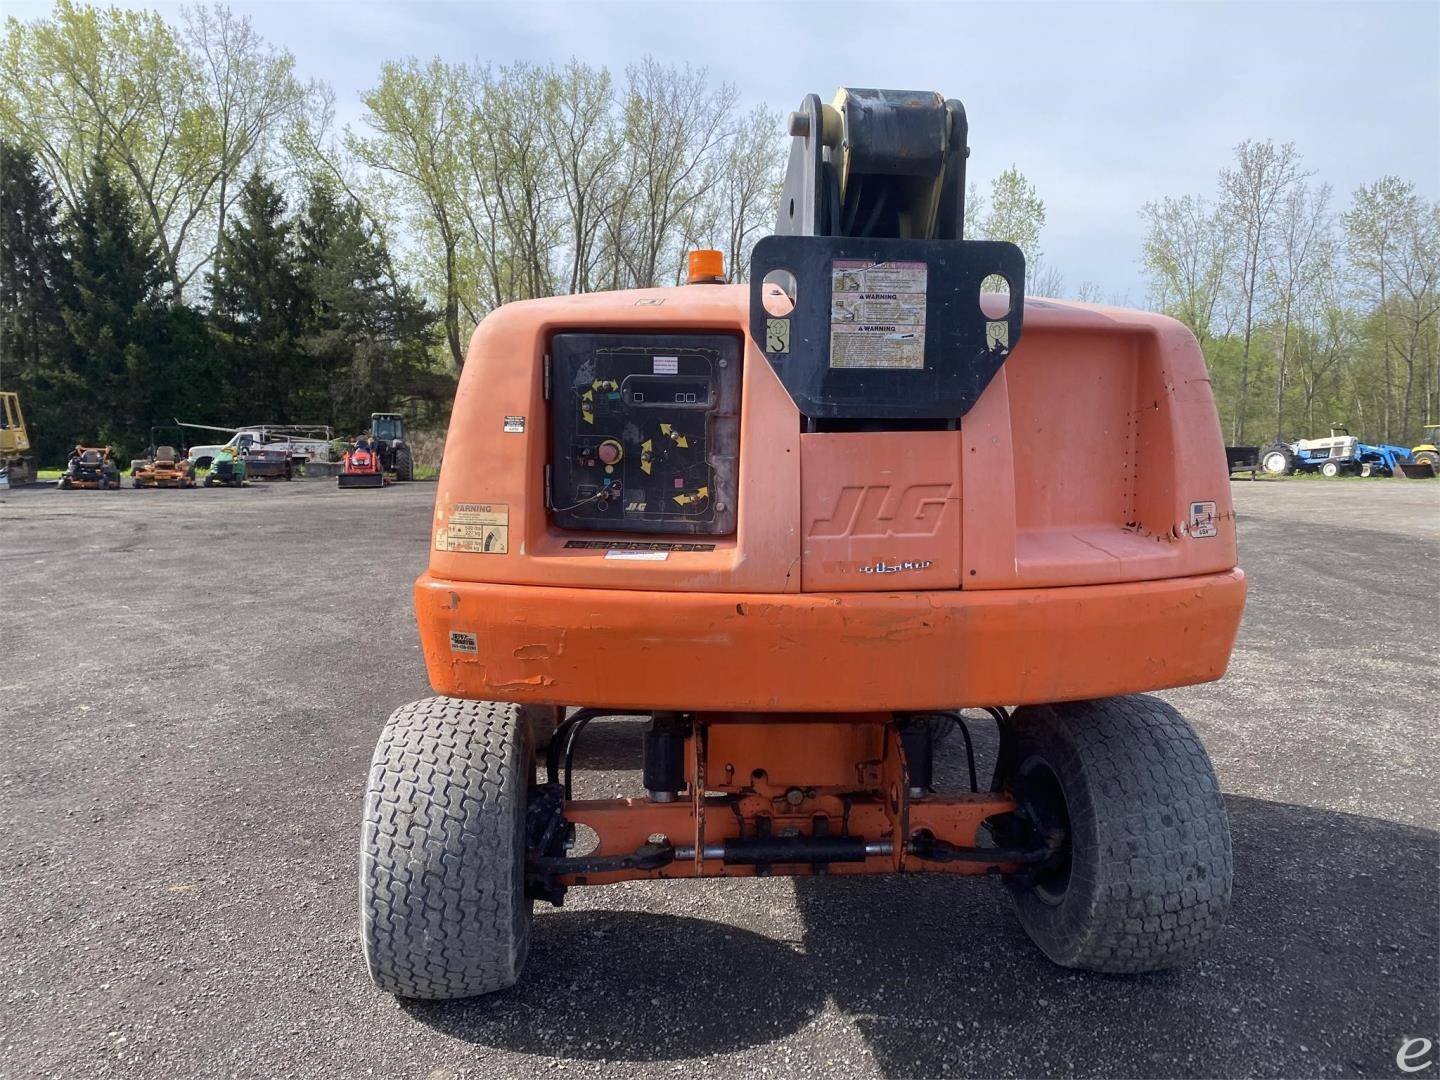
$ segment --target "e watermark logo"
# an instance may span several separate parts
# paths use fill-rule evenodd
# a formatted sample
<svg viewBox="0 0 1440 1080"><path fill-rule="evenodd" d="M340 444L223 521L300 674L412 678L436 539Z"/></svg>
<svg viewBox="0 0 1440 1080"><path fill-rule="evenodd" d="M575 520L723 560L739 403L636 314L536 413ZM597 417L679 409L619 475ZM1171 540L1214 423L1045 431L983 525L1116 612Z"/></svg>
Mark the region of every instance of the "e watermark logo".
<svg viewBox="0 0 1440 1080"><path fill-rule="evenodd" d="M1423 1037L1414 1037L1403 1040L1396 1054L1396 1066L1402 1072L1408 1074L1418 1073L1428 1069L1435 1064L1435 1044L1431 1039Z"/></svg>

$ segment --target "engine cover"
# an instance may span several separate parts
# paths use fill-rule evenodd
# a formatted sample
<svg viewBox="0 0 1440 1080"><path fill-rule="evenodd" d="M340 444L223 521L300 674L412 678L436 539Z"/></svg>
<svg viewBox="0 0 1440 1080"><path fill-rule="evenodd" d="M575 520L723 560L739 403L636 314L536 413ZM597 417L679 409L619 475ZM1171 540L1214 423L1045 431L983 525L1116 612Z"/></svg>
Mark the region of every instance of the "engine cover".
<svg viewBox="0 0 1440 1080"><path fill-rule="evenodd" d="M723 334L630 334L560 333L551 340L551 508L553 523L562 528L621 532L725 535L735 531L741 358L741 339Z"/></svg>

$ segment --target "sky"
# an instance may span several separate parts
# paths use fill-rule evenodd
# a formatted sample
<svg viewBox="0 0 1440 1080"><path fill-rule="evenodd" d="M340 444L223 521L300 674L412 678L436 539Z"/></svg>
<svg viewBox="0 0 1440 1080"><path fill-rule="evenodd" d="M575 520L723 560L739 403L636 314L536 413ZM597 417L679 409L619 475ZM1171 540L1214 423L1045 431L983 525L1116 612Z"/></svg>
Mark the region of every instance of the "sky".
<svg viewBox="0 0 1440 1080"><path fill-rule="evenodd" d="M1035 184L1048 209L1040 248L1071 291L1089 280L1108 297L1144 300L1139 208L1163 195L1214 194L1217 174L1245 138L1295 143L1318 182L1330 183L1342 210L1354 188L1390 172L1414 183L1426 199L1440 199L1440 3L1038 3L726 2L453 3L231 1L267 38L295 54L300 77L331 83L342 123L360 121L359 95L373 83L382 61L410 55L492 63L564 61L572 56L619 71L643 55L706 68L715 80L734 83L745 106L759 102L786 114L812 91L828 101L838 85L939 91L964 102L970 122L970 175L982 184L1013 163ZM24 19L45 16L51 4L5 0L3 12ZM178 22L178 3L126 4L156 9Z"/></svg>

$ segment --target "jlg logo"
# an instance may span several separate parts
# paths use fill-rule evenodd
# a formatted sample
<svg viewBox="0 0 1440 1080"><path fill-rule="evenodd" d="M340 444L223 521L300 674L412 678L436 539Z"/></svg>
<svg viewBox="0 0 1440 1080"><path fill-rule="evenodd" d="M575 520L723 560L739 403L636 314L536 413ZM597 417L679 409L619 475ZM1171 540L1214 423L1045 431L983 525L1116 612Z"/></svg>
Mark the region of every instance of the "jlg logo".
<svg viewBox="0 0 1440 1080"><path fill-rule="evenodd" d="M939 530L952 487L948 484L916 484L896 492L888 485L848 486L842 489L830 517L815 520L808 531L811 538L849 537L854 538L916 537L933 536Z"/></svg>

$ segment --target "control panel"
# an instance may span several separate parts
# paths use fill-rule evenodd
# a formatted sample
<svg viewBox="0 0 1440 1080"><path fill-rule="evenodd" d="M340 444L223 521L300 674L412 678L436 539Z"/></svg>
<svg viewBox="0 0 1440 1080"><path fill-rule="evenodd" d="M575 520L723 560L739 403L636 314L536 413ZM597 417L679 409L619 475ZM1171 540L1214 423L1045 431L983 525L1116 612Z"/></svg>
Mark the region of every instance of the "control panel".
<svg viewBox="0 0 1440 1080"><path fill-rule="evenodd" d="M553 521L561 528L651 533L728 534L735 530L739 422L741 345L739 337L720 334L639 334L561 333L551 341L551 424L550 502Z"/></svg>

